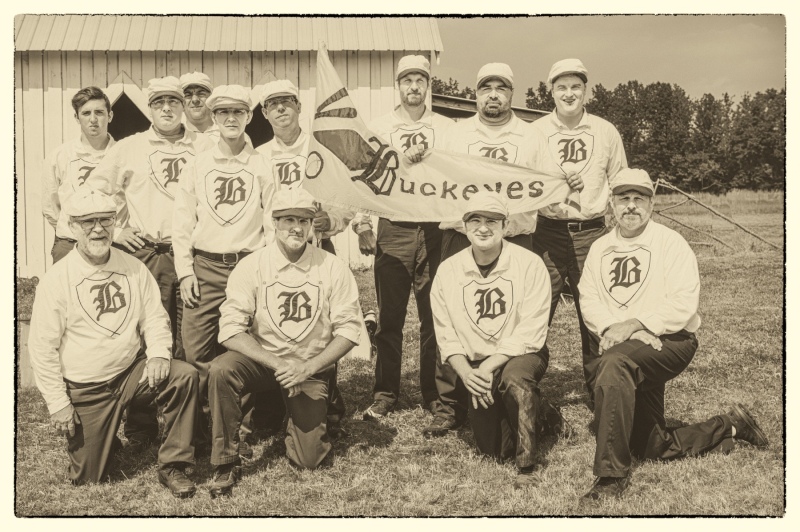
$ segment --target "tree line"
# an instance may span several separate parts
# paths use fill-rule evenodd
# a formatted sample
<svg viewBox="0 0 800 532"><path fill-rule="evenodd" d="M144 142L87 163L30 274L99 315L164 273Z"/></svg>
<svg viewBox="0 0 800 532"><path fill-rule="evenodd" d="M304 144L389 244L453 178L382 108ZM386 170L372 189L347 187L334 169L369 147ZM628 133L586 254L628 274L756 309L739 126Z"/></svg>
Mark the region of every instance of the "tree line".
<svg viewBox="0 0 800 532"><path fill-rule="evenodd" d="M645 168L653 179L664 178L685 190L723 193L731 189L772 190L785 188L786 114L786 91L771 89L753 94L746 93L736 104L727 92L718 98L709 93L692 100L679 85L660 82L644 85L637 81L630 81L610 90L600 84L594 85L586 107L588 111L613 123L620 132L630 167ZM529 88L526 93L525 104L527 108L551 111L555 106L545 83L540 82L537 88ZM469 87L461 88L456 80L450 79L446 82L434 77L432 83L432 93L475 99L475 91Z"/></svg>

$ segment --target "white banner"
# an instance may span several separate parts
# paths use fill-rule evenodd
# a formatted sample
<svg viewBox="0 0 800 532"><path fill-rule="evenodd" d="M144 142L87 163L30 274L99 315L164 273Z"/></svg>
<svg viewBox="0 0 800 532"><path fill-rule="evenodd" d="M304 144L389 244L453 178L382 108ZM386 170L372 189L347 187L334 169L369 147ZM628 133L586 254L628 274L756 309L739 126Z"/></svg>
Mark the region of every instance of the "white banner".
<svg viewBox="0 0 800 532"><path fill-rule="evenodd" d="M564 177L541 173L527 168L488 159L430 149L420 163L410 163L395 149L367 129L328 57L327 50L319 49L317 60L316 106L303 185L314 197L330 205L364 212L393 220L428 222L459 220L471 195L483 188L499 193L507 200L510 214L536 210L546 205L564 201L570 191Z"/></svg>

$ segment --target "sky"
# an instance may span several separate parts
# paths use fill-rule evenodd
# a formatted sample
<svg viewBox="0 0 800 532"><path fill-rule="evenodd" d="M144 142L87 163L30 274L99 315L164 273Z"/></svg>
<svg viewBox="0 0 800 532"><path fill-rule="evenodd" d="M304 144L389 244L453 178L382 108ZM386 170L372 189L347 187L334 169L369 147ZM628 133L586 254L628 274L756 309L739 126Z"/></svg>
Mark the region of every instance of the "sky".
<svg viewBox="0 0 800 532"><path fill-rule="evenodd" d="M487 62L507 62L514 72L516 93L520 95L546 78L552 64L560 59L580 58L588 70L590 85L601 84L608 90L633 79L642 83L665 82L677 84L693 99L708 93L718 97L727 92L737 100L746 93L785 88L786 54L786 16L780 15L592 15L588 16L552 16L509 18L439 18L439 27L444 49L438 65L432 65L433 75L445 80L452 78L459 81L459 87L474 86L478 69ZM524 105L524 99L518 95L515 105Z"/></svg>

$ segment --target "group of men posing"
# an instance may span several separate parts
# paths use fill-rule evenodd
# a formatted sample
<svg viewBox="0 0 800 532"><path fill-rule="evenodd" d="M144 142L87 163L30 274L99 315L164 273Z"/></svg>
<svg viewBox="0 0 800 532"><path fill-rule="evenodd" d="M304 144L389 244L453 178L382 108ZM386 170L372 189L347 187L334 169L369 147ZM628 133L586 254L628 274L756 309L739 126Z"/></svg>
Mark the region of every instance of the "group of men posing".
<svg viewBox="0 0 800 532"><path fill-rule="evenodd" d="M275 138L255 149L245 131L254 107L248 87L213 84L203 73L152 79L146 89L153 127L115 143L107 131L113 116L108 98L96 86L80 90L72 100L82 137L59 147L44 163L44 215L55 229L54 264L37 287L29 344L32 364L55 430L67 436L70 480L77 485L107 479L114 453L123 446L115 434L126 411L125 435L131 447L157 439L156 407L164 421L158 457L158 479L177 497L193 496L196 487L185 471L200 450L211 448L211 497L230 494L239 477L242 459L253 455L247 443L256 395L266 394L268 406L285 408L286 455L297 467L315 469L330 452L332 439L343 436L344 404L336 384L336 362L361 341L363 322L355 279L346 264L336 257L329 237L353 225L362 254L373 255L378 312L374 401L362 414L365 420L382 420L396 408L400 392L403 325L412 288L420 320L420 386L423 406L434 415L425 437L442 436L469 420L479 451L499 460L515 460L517 489L539 483L537 445L543 434L565 435L569 430L558 409L541 398L538 385L548 366L547 332L564 285L569 284L580 323L583 368L596 428L595 482L581 500L589 502L620 496L628 485L632 458L666 459L732 449L734 437L763 447L768 440L743 405L698 424L668 430L664 418L664 384L687 368L697 348L699 277L695 256L683 237L652 220L654 187L646 171L628 168L620 135L612 124L585 111L588 72L577 58L555 62L547 78L556 110L529 125L512 112L513 74L508 64L490 63L481 68L476 80L477 114L458 123L432 112L425 103L430 87L430 64L420 55L401 58L395 78L401 105L367 126L415 164L432 148L491 158L564 177L572 192L564 201L533 212L511 214L502 195L485 191L473 194L459 222L423 223L380 219L374 231L370 217L324 204L302 188L309 135L300 128L298 90L290 80L268 82L259 102ZM609 233L604 222L609 205L618 224Z"/></svg>

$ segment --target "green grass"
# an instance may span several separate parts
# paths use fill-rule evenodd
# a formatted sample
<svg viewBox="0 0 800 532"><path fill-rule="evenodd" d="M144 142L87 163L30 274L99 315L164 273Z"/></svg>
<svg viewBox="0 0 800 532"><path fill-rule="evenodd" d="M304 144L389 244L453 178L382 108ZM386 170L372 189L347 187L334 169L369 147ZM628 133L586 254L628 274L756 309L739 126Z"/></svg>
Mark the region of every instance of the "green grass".
<svg viewBox="0 0 800 532"><path fill-rule="evenodd" d="M404 342L405 353L399 410L377 425L361 421L361 413L370 404L374 362L348 360L341 364L339 380L349 413L344 425L351 435L335 443L331 459L318 471L296 471L284 457L281 435L267 435L255 444L255 459L245 464L244 476L231 499L210 500L207 490L211 472L207 457L198 462L193 475L198 484L198 494L191 500L176 500L156 482L156 447L136 456L123 455L121 471L115 483L75 488L64 481L67 458L64 441L51 434L46 409L36 389L20 389L17 407L16 514L20 516L49 515L206 515L406 516L545 515L549 516L602 515L785 515L783 385L783 254L766 248L736 252L696 245L702 281L700 347L689 369L667 385L666 416L670 426L701 421L726 410L732 402L747 404L771 442L763 451L741 444L730 455L695 458L667 463L637 462L632 474L632 484L622 500L609 502L589 512L577 506L577 499L591 486L594 445L580 365L580 342L574 307L559 305L550 334L551 364L541 384L544 395L560 406L577 433L570 442L545 440L539 453L544 466L541 485L521 492L512 490L514 467L484 459L475 452L469 428L436 440L425 440L419 432L432 418L422 408L418 385L417 339L415 302L410 302ZM376 308L372 270L356 271L363 309ZM734 216L783 217L772 212L731 212ZM782 230L782 222L769 226Z"/></svg>

